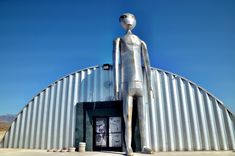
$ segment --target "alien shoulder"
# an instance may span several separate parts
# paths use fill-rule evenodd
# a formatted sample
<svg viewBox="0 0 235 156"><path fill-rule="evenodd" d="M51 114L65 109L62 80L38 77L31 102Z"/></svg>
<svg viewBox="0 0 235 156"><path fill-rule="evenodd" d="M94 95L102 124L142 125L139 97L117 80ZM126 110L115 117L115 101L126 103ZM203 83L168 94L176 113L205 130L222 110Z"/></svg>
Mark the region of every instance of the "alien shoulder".
<svg viewBox="0 0 235 156"><path fill-rule="evenodd" d="M145 48L147 49L147 45L142 39L141 41L141 45Z"/></svg>
<svg viewBox="0 0 235 156"><path fill-rule="evenodd" d="M122 38L118 37L112 41L114 42L112 43L116 43L115 44L120 42L120 39Z"/></svg>

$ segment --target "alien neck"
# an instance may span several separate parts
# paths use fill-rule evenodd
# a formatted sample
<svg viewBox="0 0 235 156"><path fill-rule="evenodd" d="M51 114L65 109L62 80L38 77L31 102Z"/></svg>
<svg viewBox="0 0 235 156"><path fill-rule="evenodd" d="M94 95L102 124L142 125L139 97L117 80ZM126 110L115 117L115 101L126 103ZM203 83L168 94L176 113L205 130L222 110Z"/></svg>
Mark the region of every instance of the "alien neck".
<svg viewBox="0 0 235 156"><path fill-rule="evenodd" d="M132 34L131 30L129 28L126 32L126 34Z"/></svg>

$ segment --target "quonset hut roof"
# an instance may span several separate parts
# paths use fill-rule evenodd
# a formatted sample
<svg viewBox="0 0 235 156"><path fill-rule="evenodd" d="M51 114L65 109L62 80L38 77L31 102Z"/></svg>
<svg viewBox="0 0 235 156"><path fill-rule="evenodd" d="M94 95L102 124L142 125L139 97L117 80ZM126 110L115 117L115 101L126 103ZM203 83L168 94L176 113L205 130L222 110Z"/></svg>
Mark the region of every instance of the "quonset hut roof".
<svg viewBox="0 0 235 156"><path fill-rule="evenodd" d="M144 99L146 104L146 112L147 116L146 123L148 146L151 147L156 151L183 151L188 150L192 151L203 150L235 150L235 116L224 106L222 102L204 89L192 82L180 76L160 69L152 68L152 83L155 100L153 105L149 104L146 98ZM81 102L114 101L113 82L113 73L112 69L108 70L104 70L102 66L95 66L89 68L74 72L54 82L38 94L22 109L2 140L0 146L4 148L18 148L45 149L71 147L74 145L75 113L75 105Z"/></svg>

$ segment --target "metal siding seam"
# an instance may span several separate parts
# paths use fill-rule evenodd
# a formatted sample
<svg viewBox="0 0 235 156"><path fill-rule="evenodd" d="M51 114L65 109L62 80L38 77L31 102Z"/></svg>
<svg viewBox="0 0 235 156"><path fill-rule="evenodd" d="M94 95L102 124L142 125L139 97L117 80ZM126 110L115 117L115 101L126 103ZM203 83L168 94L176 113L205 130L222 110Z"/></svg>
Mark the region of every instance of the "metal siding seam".
<svg viewBox="0 0 235 156"><path fill-rule="evenodd" d="M173 126L172 131L173 137L174 143L173 141L174 145L174 146L171 151L176 151L177 149L177 144L179 144L179 141L177 137L177 121L175 121L176 119L176 106L174 102L175 100L173 89L173 81L174 77L173 74L167 73L168 77L168 87L169 93L170 97L169 95L171 110L171 114L172 114L171 116L172 128Z"/></svg>
<svg viewBox="0 0 235 156"><path fill-rule="evenodd" d="M62 130L63 132L63 120L64 114L62 110L62 109L64 105L64 99L65 97L64 96L66 83L65 79L66 81L66 77L65 76L62 80L61 78L61 87L59 100L58 115L58 123L57 127L58 125L57 129L58 127L57 136L57 149L62 149L62 138L63 140L61 133Z"/></svg>
<svg viewBox="0 0 235 156"><path fill-rule="evenodd" d="M98 86L97 88L98 84L98 81L97 70L98 72L97 68L94 68L94 72L93 70L94 74L94 81L93 79L94 83L93 81L94 86L93 91L94 91L93 94L93 100L95 101L99 101L97 100L98 98L97 94L98 92Z"/></svg>
<svg viewBox="0 0 235 156"><path fill-rule="evenodd" d="M221 145L221 149L226 150L228 150L227 140L227 136L226 134L224 120L223 116L223 112L221 111L224 111L220 109L222 109L218 103L216 99L214 99L215 103L216 110L218 118L219 125L218 130L220 130L221 140L220 138Z"/></svg>
<svg viewBox="0 0 235 156"><path fill-rule="evenodd" d="M102 70L102 68L99 68L99 73L100 79L99 84L100 82L99 86L100 90L99 88L100 98L99 100L102 101L104 100L104 89L102 84L104 84L104 76Z"/></svg>
<svg viewBox="0 0 235 156"><path fill-rule="evenodd" d="M33 149L34 147L35 140L36 134L35 135L36 124L36 119L37 113L36 115L37 110L36 107L37 109L37 104L38 96L37 96L33 99L32 110L32 119L31 128L30 135L31 133L30 138L30 147L28 148Z"/></svg>
<svg viewBox="0 0 235 156"><path fill-rule="evenodd" d="M154 150L153 145L153 137L155 137L150 130L150 126L149 123L151 119L150 118L150 107L148 103L148 100L144 97L148 94L146 94L147 92L146 87L143 87L143 94L144 94L143 98L143 102L146 107L145 111L146 119L145 117L146 130L146 134L145 132L146 138L146 146L152 149L153 150ZM146 81L145 83L146 79L144 74L143 81L143 83L146 84ZM116 99L115 98L113 94L113 98L112 100ZM114 80L112 76L112 78L112 83ZM114 89L113 87L112 85L112 89ZM149 137L150 135L151 137L151 138Z"/></svg>
<svg viewBox="0 0 235 156"><path fill-rule="evenodd" d="M14 146L12 147L16 148L19 148L19 141L21 132L22 120L22 111L18 114L16 124L15 136L14 141Z"/></svg>
<svg viewBox="0 0 235 156"><path fill-rule="evenodd" d="M160 149L163 151L167 151L167 139L166 132L165 119L164 114L165 114L163 101L162 88L161 90L162 86L162 79L160 74L163 74L159 72L158 74L157 72L157 84L158 84L157 88L158 92L159 104L160 123L159 128L160 126L161 141L163 142L160 142Z"/></svg>
<svg viewBox="0 0 235 156"><path fill-rule="evenodd" d="M220 127L218 114L217 110L217 106L215 102L215 99L210 96L210 100L211 100L214 118L215 119L214 122L215 120L215 125L217 129L217 139L219 151L220 150L224 149L222 147L223 142L222 144L221 132L222 134L222 132Z"/></svg>
<svg viewBox="0 0 235 156"><path fill-rule="evenodd" d="M38 111L37 115L38 113L37 118L37 124L36 122L37 126L36 133L35 147L36 149L40 149L40 143L41 135L41 131L42 119L41 121L43 111L41 110L43 110L42 106L43 108L44 95L44 91L40 93L39 96L39 103L37 104L38 106L37 113Z"/></svg>
<svg viewBox="0 0 235 156"><path fill-rule="evenodd" d="M191 103L191 99L190 101L192 94L191 96L189 82L185 80L183 80L185 86L184 90L185 88L185 92L187 107L188 116L189 124L189 131L191 142L191 146L190 151L192 151L196 149L196 139L194 131L194 121L193 110L192 106L193 107Z"/></svg>
<svg viewBox="0 0 235 156"><path fill-rule="evenodd" d="M208 125L206 115L205 108L205 104L202 98L202 94L201 92L204 92L202 91L200 92L199 88L197 87L196 86L196 91L198 100L199 112L199 116L201 121L201 125L202 141L203 139L202 144L202 151L203 149L208 150L210 150L211 145L210 144L209 139L208 141L209 136Z"/></svg>
<svg viewBox="0 0 235 156"><path fill-rule="evenodd" d="M9 136L8 148L12 148L13 146L12 147L13 141L14 129L15 125L15 121L14 121L11 126L10 129L9 133L10 131Z"/></svg>
<svg viewBox="0 0 235 156"><path fill-rule="evenodd" d="M70 75L69 77L68 84L68 92L67 105L66 116L65 121L66 125L65 128L66 126L64 137L65 135L64 139L65 137L64 143L64 147L68 147L67 148L69 147L69 142L68 144L69 138L69 134L73 132L71 131L70 126L70 112L72 103L71 96L73 95L71 95L73 91L73 87L72 89L74 75Z"/></svg>
<svg viewBox="0 0 235 156"><path fill-rule="evenodd" d="M95 71L93 67L91 73L91 83L90 81L91 85L91 89L90 94L91 98L91 102L95 101L94 96L94 91L95 93L94 86L94 81L95 83L94 79L95 79L94 75Z"/></svg>
<svg viewBox="0 0 235 156"><path fill-rule="evenodd" d="M185 150L189 150L189 151L193 150L192 145L191 129L190 124L190 118L188 112L189 114L188 110L187 103L185 87L184 80L180 79L180 87L182 95L181 99L182 97L183 112L185 124L185 129L186 133L185 137L187 138L185 138L187 142L186 142L185 146Z"/></svg>
<svg viewBox="0 0 235 156"><path fill-rule="evenodd" d="M16 148L20 146L18 146L19 134L19 130L21 119L21 113L19 113L15 121L15 125L14 138L13 148Z"/></svg>
<svg viewBox="0 0 235 156"><path fill-rule="evenodd" d="M102 87L101 89L102 86L101 85L102 81L101 76L102 78L102 73L99 71L102 69L98 68L98 98L99 96L98 101L102 101Z"/></svg>
<svg viewBox="0 0 235 156"><path fill-rule="evenodd" d="M50 93L49 97L50 95L49 109L48 124L47 135L48 133L47 142L47 149L52 149L53 147L53 133L54 135L53 131L54 117L55 111L54 107L55 103L55 99L56 95L55 96L56 91L55 93L56 88L56 84L52 84L54 85L50 86Z"/></svg>
<svg viewBox="0 0 235 156"><path fill-rule="evenodd" d="M87 69L86 73L86 77L85 77L87 84L86 82L86 86L84 86L86 89L86 100L84 101L91 102L90 95L91 83L90 70L91 69Z"/></svg>
<svg viewBox="0 0 235 156"><path fill-rule="evenodd" d="M32 124L31 125L32 121L32 109L33 101L30 101L27 108L27 121L25 133L25 137L24 148L29 148L30 146L29 147L30 143L30 127Z"/></svg>
<svg viewBox="0 0 235 156"><path fill-rule="evenodd" d="M61 93L59 106L58 113L59 113L58 118L59 118L58 127L58 135L57 133L58 141L57 139L58 146L56 146L60 149L62 149L63 145L63 130L65 129L64 124L64 111L65 107L66 93L67 77L64 78L60 81L62 81L62 85L61 89L62 87Z"/></svg>
<svg viewBox="0 0 235 156"><path fill-rule="evenodd" d="M52 131L53 135L53 148L58 148L58 134L57 134L59 130L58 130L59 114L60 99L61 95L60 92L61 94L61 81L60 79L57 83L56 94L55 92L56 96L56 99L54 107L55 107L55 115L53 116L54 120L54 126Z"/></svg>
<svg viewBox="0 0 235 156"><path fill-rule="evenodd" d="M71 111L70 115L71 114L70 118L71 128L72 133L69 136L70 140L71 138L69 145L69 146L73 147L75 144L74 134L75 132L75 107L78 101L79 101L78 97L79 99L79 85L80 85L78 80L79 80L80 75L78 74L80 73L76 73L75 75L74 86L73 85L74 89L74 93L72 98L73 100L71 107Z"/></svg>
<svg viewBox="0 0 235 156"><path fill-rule="evenodd" d="M85 101L91 102L92 100L92 90L93 92L92 88L93 90L92 85L92 79L93 81L92 77L92 73L91 69L87 69L87 77L86 75L87 79L86 77L87 81L87 88L86 86L87 90L87 100Z"/></svg>
<svg viewBox="0 0 235 156"><path fill-rule="evenodd" d="M232 142L231 141L232 137L230 133L229 123L226 112L227 112L227 109L223 106L222 102L221 104L222 110L224 123L225 125L225 131L227 138L227 146L228 150L231 150L232 148ZM218 103L220 103L219 101Z"/></svg>
<svg viewBox="0 0 235 156"><path fill-rule="evenodd" d="M79 102L81 102L80 98L81 100L80 96L81 92L81 72L77 73L76 72L75 79L75 97L77 101L75 101L77 102L73 104L75 105Z"/></svg>
<svg viewBox="0 0 235 156"><path fill-rule="evenodd" d="M1 147L7 148L8 147L9 139L9 129L5 134L4 139L2 143Z"/></svg>
<svg viewBox="0 0 235 156"><path fill-rule="evenodd" d="M47 141L46 143L47 136L46 138L47 134L45 134L49 132L45 130L47 130L48 122L48 116L49 100L50 102L49 96L49 92L50 88L48 86L44 92L44 94L45 92L44 97L45 95L43 105L44 105L42 120L42 131L40 140L41 138L41 143L40 145L41 149L45 149L47 146Z"/></svg>
<svg viewBox="0 0 235 156"><path fill-rule="evenodd" d="M164 79L165 93L166 105L165 103L166 107L166 111L168 122L169 139L167 139L171 142L168 143L168 150L171 151L175 151L175 141L174 126L172 120L173 120L172 115L173 115L172 110L172 101L170 97L169 82L170 84L169 79L169 75L165 73L164 73L163 77ZM169 145L170 143L170 147Z"/></svg>
<svg viewBox="0 0 235 156"><path fill-rule="evenodd" d="M231 116L231 120L233 121L233 127L235 133L235 118L234 114L233 114L230 112L229 112ZM234 143L235 145L235 142Z"/></svg>
<svg viewBox="0 0 235 156"><path fill-rule="evenodd" d="M35 149L36 147L38 131L38 122L39 116L38 118L39 109L39 105L40 95L41 94L37 95L37 99L36 101L35 99L36 103L34 103L34 107L35 105L34 110L35 114L34 127L34 133L33 137L32 148Z"/></svg>
<svg viewBox="0 0 235 156"><path fill-rule="evenodd" d="M80 91L79 101L82 102L86 101L85 100L85 96L86 96L84 92L85 92L84 89L85 91L85 86L86 86L85 82L84 78L85 80L85 71L81 71L80 83L79 87L80 87L79 91Z"/></svg>
<svg viewBox="0 0 235 156"><path fill-rule="evenodd" d="M90 92L91 84L90 85L91 78L89 72L90 74L90 69L87 69L86 72L85 81L86 79L86 85L84 86L86 90L85 91L86 96L85 101L90 102L91 102L90 96Z"/></svg>
<svg viewBox="0 0 235 156"><path fill-rule="evenodd" d="M173 88L173 93L175 108L175 112L176 116L175 121L177 126L176 127L177 135L176 135L178 138L176 142L178 142L178 148L176 148L177 150L182 151L184 150L184 142L182 128L182 120L181 115L182 113L180 107L179 95L178 91L179 87L178 86L179 84L177 83L177 79L180 79L178 78L179 77L175 78L174 77L172 86Z"/></svg>
<svg viewBox="0 0 235 156"><path fill-rule="evenodd" d="M194 133L193 137L194 135L194 143L195 141L194 146L195 144L194 148L197 150L202 150L201 143L202 145L201 140L201 132L199 128L198 114L197 108L195 102L196 102L195 97L195 92L193 88L195 86L193 85L188 82L187 85L189 90L190 100L192 115L191 113L192 117L192 121L193 125L192 128L192 132Z"/></svg>
<svg viewBox="0 0 235 156"><path fill-rule="evenodd" d="M229 123L226 112L227 112L227 109L222 105L224 104L220 104L220 102L217 103L221 105L221 106L223 118L224 125L225 127L225 131L227 138L227 146L228 150L231 150L232 148L232 142L231 141L232 137L230 133L229 127Z"/></svg>
<svg viewBox="0 0 235 156"><path fill-rule="evenodd" d="M230 112L228 112L228 110L225 111L226 115L226 121L228 122L228 126L230 137L229 136L230 140L230 145L229 143L230 149L235 150L235 135L234 131L235 131L234 127L234 123L232 119L231 120Z"/></svg>
<svg viewBox="0 0 235 156"><path fill-rule="evenodd" d="M14 125L11 129L12 135L11 136L11 140L12 140L10 148L14 148L14 142L16 131L16 126L17 122L16 124L17 119L15 119L14 124Z"/></svg>
<svg viewBox="0 0 235 156"><path fill-rule="evenodd" d="M156 108L155 106L157 105L156 95L157 95L154 91L157 85L158 84L152 84L153 88L153 93L155 97L156 98L152 100L154 100L153 103L149 103L148 105L149 109L145 109L148 110L149 114L149 116L150 120L147 120L148 122L149 127L151 128L151 133L152 131L151 135L152 137L148 136L150 137L148 138L152 140L152 147L154 151L159 151L159 145L157 141L159 137L158 134L159 132L157 128L158 122L156 114L157 109L156 111L157 106ZM157 70L156 72L152 72L152 79L156 77L156 74ZM146 85L146 76L144 76L145 81L144 81ZM147 92L147 88L145 86L145 92ZM144 97L147 97L147 94L145 94L146 96ZM149 123L150 121L151 123L151 124ZM154 82L156 82L155 80ZM147 103L147 100L146 101Z"/></svg>
<svg viewBox="0 0 235 156"><path fill-rule="evenodd" d="M30 102L25 106L24 111L24 126L22 130L23 134L22 133L21 147L19 148L25 148L26 137L26 133L28 120L28 110L29 104Z"/></svg>
<svg viewBox="0 0 235 156"><path fill-rule="evenodd" d="M214 112L212 104L210 99L207 93L205 93L206 98L207 102L208 109L210 122L211 124L210 129L211 127L211 132L213 144L214 148L213 146L212 149L217 150L219 150L218 141L217 135L217 131L214 117Z"/></svg>
<svg viewBox="0 0 235 156"><path fill-rule="evenodd" d="M149 114L150 109L149 105L146 103L145 102L146 106L146 121L145 119L146 127L146 136L147 140L146 138L147 141L146 146L151 148L152 150L157 151L155 147L154 149L153 137L156 137L154 136L153 136L151 132L150 131L150 127L149 123L150 119L150 112ZM152 136L152 138L149 137Z"/></svg>
<svg viewBox="0 0 235 156"><path fill-rule="evenodd" d="M22 114L22 118L21 121L22 119L21 123L22 121L20 130L19 134L20 132L19 143L19 148L23 148L24 138L25 140L24 134L25 130L26 116L27 107L23 108Z"/></svg>
<svg viewBox="0 0 235 156"><path fill-rule="evenodd" d="M84 95L83 100L83 102L88 101L89 103L88 98L88 93L87 95L88 88L87 87L88 83L87 74L88 69L87 68L84 72L84 78L83 82L84 80L83 91Z"/></svg>

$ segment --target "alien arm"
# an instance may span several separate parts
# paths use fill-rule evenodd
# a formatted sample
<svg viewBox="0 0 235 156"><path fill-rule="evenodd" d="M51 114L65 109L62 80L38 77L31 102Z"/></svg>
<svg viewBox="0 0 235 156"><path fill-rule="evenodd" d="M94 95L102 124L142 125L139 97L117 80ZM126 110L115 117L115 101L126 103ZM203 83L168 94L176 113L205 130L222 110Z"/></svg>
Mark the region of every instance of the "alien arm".
<svg viewBox="0 0 235 156"><path fill-rule="evenodd" d="M143 59L146 72L147 80L147 87L148 91L152 91L151 82L151 73L150 62L148 53L147 46L144 41L141 41L141 48Z"/></svg>
<svg viewBox="0 0 235 156"><path fill-rule="evenodd" d="M113 59L114 75L114 91L115 99L118 100L119 98L120 89L119 88L119 77L120 73L119 69L120 70L119 66L120 62L120 38L117 38L117 39L113 41Z"/></svg>

